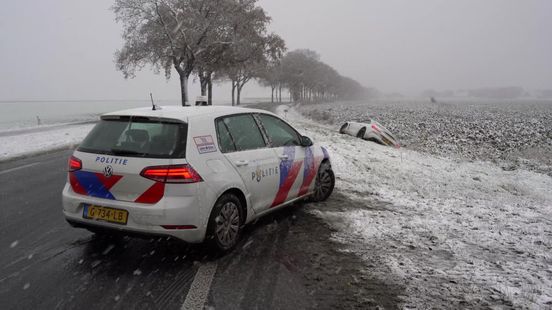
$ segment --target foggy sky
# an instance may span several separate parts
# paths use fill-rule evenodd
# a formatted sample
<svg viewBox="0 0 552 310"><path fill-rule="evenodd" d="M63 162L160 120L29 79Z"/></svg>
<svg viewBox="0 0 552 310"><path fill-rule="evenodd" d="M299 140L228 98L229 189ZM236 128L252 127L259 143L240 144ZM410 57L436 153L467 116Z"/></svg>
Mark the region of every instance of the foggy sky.
<svg viewBox="0 0 552 310"><path fill-rule="evenodd" d="M289 49L308 48L320 53L323 60L344 75L354 78L366 86L374 87L387 92L393 91L415 93L427 89L441 90L499 86L521 86L531 89L552 88L552 1L508 0L418 0L381 0L377 1L357 0L259 0L274 20L270 28L285 39ZM115 50L122 46L120 24L115 23L110 0L21 0L3 2L0 8L0 100L51 99L146 99L151 90L160 99L179 99L178 79L166 82L163 75L155 75L148 69L139 72L134 80L125 80L120 72L116 71L113 61ZM254 86L246 86L243 96L266 96L268 92ZM215 99L229 99L228 85L215 86ZM190 85L192 99L197 94L198 85Z"/></svg>

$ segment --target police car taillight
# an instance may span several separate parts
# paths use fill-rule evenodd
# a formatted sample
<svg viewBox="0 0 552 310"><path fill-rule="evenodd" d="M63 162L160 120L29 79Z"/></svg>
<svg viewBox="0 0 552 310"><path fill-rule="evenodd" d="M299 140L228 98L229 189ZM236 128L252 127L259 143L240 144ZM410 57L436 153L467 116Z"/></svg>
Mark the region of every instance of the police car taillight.
<svg viewBox="0 0 552 310"><path fill-rule="evenodd" d="M69 172L72 172L77 171L82 169L82 161L79 159L73 156L72 155L69 159L68 164L68 168Z"/></svg>
<svg viewBox="0 0 552 310"><path fill-rule="evenodd" d="M381 132L377 125L373 124L372 123L371 128L379 133Z"/></svg>
<svg viewBox="0 0 552 310"><path fill-rule="evenodd" d="M188 164L182 165L160 166L148 167L144 168L140 174L143 177L157 182L168 183L193 183L202 182L203 180L199 174Z"/></svg>

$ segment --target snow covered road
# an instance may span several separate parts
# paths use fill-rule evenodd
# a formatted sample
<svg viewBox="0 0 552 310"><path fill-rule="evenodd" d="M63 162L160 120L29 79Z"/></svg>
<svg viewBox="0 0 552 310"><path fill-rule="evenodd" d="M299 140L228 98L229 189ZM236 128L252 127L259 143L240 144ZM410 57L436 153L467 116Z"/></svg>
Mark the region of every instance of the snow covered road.
<svg viewBox="0 0 552 310"><path fill-rule="evenodd" d="M337 128L328 127L304 118L291 107L280 106L277 111L315 141L328 147L337 178L336 189L356 202L342 211L327 211L316 207L313 213L324 219L337 230L333 238L348 245L348 249L366 259L366 272L406 287L405 307L437 308L460 307L500 307L508 306L530 308L552 307L552 177L524 170L506 171L491 163L455 161L404 149L397 150L339 134Z"/></svg>

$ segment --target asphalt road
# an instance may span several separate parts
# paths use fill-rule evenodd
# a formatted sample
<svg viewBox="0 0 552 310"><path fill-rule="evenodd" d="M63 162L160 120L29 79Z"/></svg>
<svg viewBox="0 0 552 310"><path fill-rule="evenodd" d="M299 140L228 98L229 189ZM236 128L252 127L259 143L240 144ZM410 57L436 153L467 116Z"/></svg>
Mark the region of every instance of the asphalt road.
<svg viewBox="0 0 552 310"><path fill-rule="evenodd" d="M218 256L201 246L193 246L174 240L117 238L103 239L85 230L74 229L65 222L61 210L61 192L66 180L66 163L71 151L63 151L0 164L0 309L181 309L186 308L243 309L305 309L354 308L363 309L381 305L393 309L398 293L375 280L351 281L351 274L357 274L362 265L357 258L338 249L330 239L331 230L319 220L305 211L306 205L292 206L262 219L246 228L241 242L234 251L224 256ZM338 193L321 207L348 204Z"/></svg>
<svg viewBox="0 0 552 310"><path fill-rule="evenodd" d="M73 229L65 221L61 212L61 191L65 183L67 158L71 152L65 151L0 165L0 304L2 309L56 309L85 308L180 309L184 303L197 270L204 264L216 265L223 259L214 257L200 246L190 246L174 240L143 239L101 239L85 230ZM227 295L233 298L235 281L231 278L224 284L225 274L233 274L232 270L218 277L224 281L217 284L217 300L212 299L211 303L224 303ZM255 283L248 283L248 293L262 292L266 286L273 286L278 274L273 269L266 279L255 278ZM239 296L242 300L237 306L249 307L248 301L256 307L263 308L270 307L274 298L258 298L261 294ZM263 271L253 256L238 264L235 269L253 276L253 271L239 265L255 266L255 272ZM287 296L295 292L286 292ZM207 286L207 293L212 292Z"/></svg>

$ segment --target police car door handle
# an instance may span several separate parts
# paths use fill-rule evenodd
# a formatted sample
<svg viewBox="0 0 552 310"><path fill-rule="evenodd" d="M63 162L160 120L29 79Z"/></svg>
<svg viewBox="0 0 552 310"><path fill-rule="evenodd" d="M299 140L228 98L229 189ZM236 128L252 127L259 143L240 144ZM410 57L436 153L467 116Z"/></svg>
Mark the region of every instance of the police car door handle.
<svg viewBox="0 0 552 310"><path fill-rule="evenodd" d="M240 167L245 166L246 166L250 163L246 160L239 160L241 161L237 161L235 162L236 166Z"/></svg>
<svg viewBox="0 0 552 310"><path fill-rule="evenodd" d="M288 155L279 155L278 157L282 160L288 160L289 159Z"/></svg>

